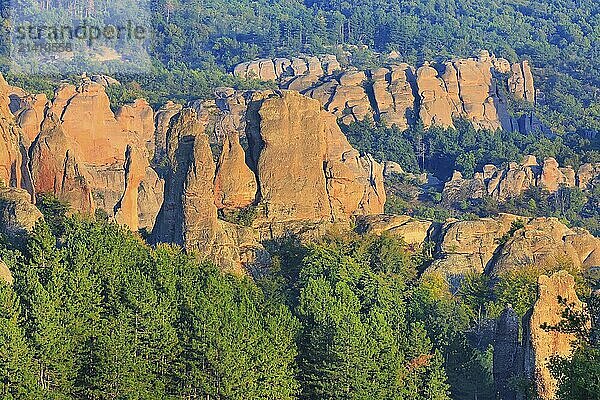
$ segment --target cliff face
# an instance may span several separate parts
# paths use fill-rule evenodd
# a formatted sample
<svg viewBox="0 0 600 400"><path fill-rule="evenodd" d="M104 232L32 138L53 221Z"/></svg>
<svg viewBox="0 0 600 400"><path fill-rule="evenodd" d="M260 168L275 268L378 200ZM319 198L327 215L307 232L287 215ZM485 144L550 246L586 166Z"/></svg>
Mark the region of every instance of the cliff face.
<svg viewBox="0 0 600 400"><path fill-rule="evenodd" d="M9 86L1 75L0 77L0 184L19 188L23 187L27 187L26 167L27 160L23 143L24 141L22 132L10 111L9 106L10 102L9 95Z"/></svg>
<svg viewBox="0 0 600 400"><path fill-rule="evenodd" d="M534 382L536 391L540 399L547 400L556 400L557 383L551 374L548 364L553 356L568 357L572 351L572 343L576 339L575 335L557 331L544 329L544 325L549 326L557 326L563 318L564 305L559 303L559 298L564 300L568 304L572 305L575 311L582 312L583 306L576 293L574 278L563 270L549 277L544 275L540 276L538 280L538 298L531 311L524 317L524 371Z"/></svg>
<svg viewBox="0 0 600 400"><path fill-rule="evenodd" d="M21 130L6 106L1 144L9 149L3 163L5 185L19 186L23 180L22 169L32 176L31 194L47 193L69 203L73 212L91 215L101 210L111 219L132 229L150 231L155 242L176 243L214 260L225 268L241 273L241 266L267 257L259 241L273 239L291 232L312 232L318 235L325 226L340 223L348 225L352 216L381 213L385 202L382 167L369 156L362 156L350 146L337 124L335 117L323 110L319 102L292 91L238 92L226 89L213 101L196 102L185 108L171 103L166 105L155 114L146 101L138 100L112 113L104 87L88 80L78 86L62 85L51 102L35 96L24 95L15 103L14 112L32 140L28 150Z"/></svg>
<svg viewBox="0 0 600 400"><path fill-rule="evenodd" d="M320 101L324 108L346 123L362 120L366 117L405 129L420 119L425 127L436 126L453 127L453 119L464 118L472 122L476 128L494 130L498 129L527 131L531 129L525 118L520 122L510 117L507 111L507 101L505 92L517 99L535 103L535 91L530 65L525 61L511 65L507 60L495 57L484 51L476 58L451 60L435 66L428 63L416 68L404 63L393 63L389 66L368 71L344 70L334 56L306 57L291 59L265 59L239 64L234 70L234 75L244 78L254 78L278 82L281 88L296 90ZM497 82L501 82L506 91L499 88Z"/></svg>
<svg viewBox="0 0 600 400"><path fill-rule="evenodd" d="M32 138L35 127L40 124L30 149L31 159L29 168L32 174L33 185L37 193L49 193L69 203L73 211L92 215L98 208L135 230L142 228L151 229L162 200L162 183L158 182L158 176L150 166L149 160L154 149L153 111L145 101L139 100L120 109L116 117L111 111L108 97L103 86L88 81L79 86L63 85L56 92L53 101L47 104L43 113L30 101L23 101L16 113Z"/></svg>
<svg viewBox="0 0 600 400"><path fill-rule="evenodd" d="M156 241L181 243L187 248L210 256L230 269L265 255L259 240L275 238L290 231L334 223L348 223L351 215L381 213L385 199L381 166L368 157L362 157L349 144L337 125L334 117L323 111L318 102L292 91L275 92L267 91L242 95L231 93L215 106L202 104L195 108L185 108L173 116L166 134L166 155L167 163L165 198L153 234ZM255 216L243 226L220 219L219 215L229 215L248 211ZM218 157L211 152L210 139L206 132L207 125L215 128L214 138L223 138L223 147ZM228 107L228 101L245 107ZM240 134L247 144L244 148L240 142Z"/></svg>
<svg viewBox="0 0 600 400"><path fill-rule="evenodd" d="M520 400L525 396L514 387L514 380L526 378L530 380L538 398L544 400L556 400L557 383L550 371L549 364L554 356L567 357L572 353L572 343L576 339L574 335L547 328L556 327L563 319L564 305L560 303L559 298L572 306L574 311L582 312L583 306L576 293L574 277L564 271L560 271L550 276L542 275L538 277L537 299L534 305L523 318L521 324L515 311L508 305L496 322L494 337L494 346L493 367L495 388L500 400ZM518 335L522 326L522 335Z"/></svg>
<svg viewBox="0 0 600 400"><path fill-rule="evenodd" d="M547 217L532 218L508 214L500 214L496 217L471 220L460 220L450 219L441 224L428 221L420 221L407 216L375 215L358 218L359 231L378 234L384 232L403 237L409 244L420 245L429 242L435 245L434 259L425 273L440 273L456 283L467 274L486 274L497 276L512 270L528 267L536 267L541 273L556 265L570 265L576 270L584 272L594 268L600 264L600 238L595 237L584 229L568 227L555 218Z"/></svg>

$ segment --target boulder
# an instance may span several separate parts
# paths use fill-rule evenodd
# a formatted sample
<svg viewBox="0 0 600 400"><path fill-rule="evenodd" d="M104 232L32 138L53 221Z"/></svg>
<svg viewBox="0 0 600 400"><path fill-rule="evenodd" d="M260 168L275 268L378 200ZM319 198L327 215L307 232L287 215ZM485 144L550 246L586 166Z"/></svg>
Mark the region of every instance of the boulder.
<svg viewBox="0 0 600 400"><path fill-rule="evenodd" d="M6 235L9 239L23 235L32 230L37 222L42 218L42 214L31 202L29 193L25 190L14 188L0 187L0 233Z"/></svg>

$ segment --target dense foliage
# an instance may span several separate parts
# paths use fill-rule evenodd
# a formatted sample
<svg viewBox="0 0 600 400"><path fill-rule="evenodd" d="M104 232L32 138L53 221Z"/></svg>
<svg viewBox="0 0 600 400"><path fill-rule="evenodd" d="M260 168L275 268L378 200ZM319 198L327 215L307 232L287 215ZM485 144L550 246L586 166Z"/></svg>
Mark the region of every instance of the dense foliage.
<svg viewBox="0 0 600 400"><path fill-rule="evenodd" d="M540 113L541 118L558 133L577 132L584 135L597 132L600 126L600 107L597 101L600 88L600 67L596 61L600 55L599 4L590 0L551 0L505 1L485 0L475 3L468 0L396 0L392 1L372 0L327 1L323 0L213 0L208 3L196 0L152 0L148 2L122 1L102 6L77 0L50 2L35 0L13 2L22 10L29 10L40 23L55 23L66 17L82 18L87 15L94 21L110 18L113 13L135 20L141 15L149 15L154 31L151 52L154 62L149 76L119 76L134 92L137 84L144 88L148 97L162 101L170 97L185 99L207 96L215 86L228 85L244 87L249 85L231 79L226 73L237 63L259 57L274 56L295 56L300 52L313 53L337 53L343 62L368 67L382 62L378 54L396 50L403 60L416 64L426 60L442 59L453 56L470 56L482 49L487 49L512 61L529 57L537 68L535 74L537 85L543 92ZM67 14L43 13L51 5L61 5L67 10ZM82 71L95 60L82 57L80 61ZM354 56L348 58L339 46L350 49ZM0 47L7 53L6 31ZM45 84L30 81L40 91ZM9 2L1 1L5 16ZM2 29L7 29L10 25L6 20Z"/></svg>
<svg viewBox="0 0 600 400"><path fill-rule="evenodd" d="M164 245L152 250L139 237L111 223L64 216L64 210L52 199L41 199L41 207L47 214L47 223L39 223L24 243L0 242L0 256L10 267L16 280L13 287L0 282L0 392L5 399L146 398L283 399L302 398L361 399L376 393L379 399L448 399L448 387L442 352L432 344L424 320L411 311L410 292L417 286L417 262L398 238L368 238L334 239L310 246L281 245L279 267L258 281L225 275L209 264L200 263L179 249Z"/></svg>

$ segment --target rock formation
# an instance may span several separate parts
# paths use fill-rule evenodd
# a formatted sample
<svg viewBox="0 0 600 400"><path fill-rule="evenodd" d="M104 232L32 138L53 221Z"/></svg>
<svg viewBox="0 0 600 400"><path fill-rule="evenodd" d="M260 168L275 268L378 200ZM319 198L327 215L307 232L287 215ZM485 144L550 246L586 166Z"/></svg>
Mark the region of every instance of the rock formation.
<svg viewBox="0 0 600 400"><path fill-rule="evenodd" d="M506 400L516 400L520 398L514 386L514 381L519 378L522 373L523 363L523 351L519 336L519 320L518 316L509 303L496 322L495 332L494 330L493 377L495 390L499 399Z"/></svg>
<svg viewBox="0 0 600 400"><path fill-rule="evenodd" d="M9 95L10 87L0 74L0 184L19 188L23 187L27 188L27 181L26 162L26 152L23 143L23 137L21 129L16 124L9 107L10 101Z"/></svg>
<svg viewBox="0 0 600 400"><path fill-rule="evenodd" d="M319 100L325 109L334 114L346 124L368 118L405 129L420 119L426 128L433 125L452 127L454 119L464 118L472 122L477 129L496 129L517 130L526 133L543 128L538 121L528 116L517 119L509 117L505 92L519 99L535 103L535 92L530 66L526 61L512 65L507 60L490 55L487 51L482 51L477 58L455 59L436 65L426 63L418 68L391 60L389 66L367 71L359 71L351 69L342 70L334 56L304 57L293 59L259 60L243 63L235 67L234 73L237 77L276 81L281 88L292 89ZM503 85L507 90L502 92L497 85Z"/></svg>
<svg viewBox="0 0 600 400"><path fill-rule="evenodd" d="M10 271L6 264L0 260L0 283L3 282L7 283L8 285L12 285L14 280Z"/></svg>
<svg viewBox="0 0 600 400"><path fill-rule="evenodd" d="M181 105L169 101L157 111L154 118L155 128L155 160L160 161L165 154L166 151L167 135L171 119L182 109Z"/></svg>
<svg viewBox="0 0 600 400"><path fill-rule="evenodd" d="M418 245L427 240L437 244L435 259L427 269L427 273L440 273L453 280L469 273L499 275L511 270L534 266L542 272L562 264L583 272L600 265L600 240L582 228L569 228L555 218L544 217L534 218L524 217L508 214L500 214L496 217L473 220L449 220L439 227L429 221L418 221L407 216L377 215L362 217L357 220L359 232L379 233L386 231L398 236L403 236L408 243Z"/></svg>
<svg viewBox="0 0 600 400"><path fill-rule="evenodd" d="M442 226L439 241L439 256L427 270L429 272L440 272L450 277L460 277L470 273L480 274L489 269L493 258L500 245L501 238L510 231L513 224L520 217L510 214L501 214L495 218L483 218L471 221L450 220Z"/></svg>
<svg viewBox="0 0 600 400"><path fill-rule="evenodd" d="M46 109L49 103L45 94L39 94L35 95L29 95L18 99L19 103L18 108L14 113L16 118L17 124L21 127L25 141L29 145L34 141L41 129L42 122L44 118Z"/></svg>
<svg viewBox="0 0 600 400"><path fill-rule="evenodd" d="M224 141L222 151L218 163L215 181L215 202L220 209L238 209L246 207L254 203L256 198L258 189L255 174L246 163L246 155L244 150L240 144L238 132L234 131L229 131Z"/></svg>
<svg viewBox="0 0 600 400"><path fill-rule="evenodd" d="M49 113L43 122L41 130L31 149L31 161L30 165L35 192L52 194L61 200L68 203L72 209L85 214L93 214L95 207L92 197L92 189L89 183L90 178L87 170L76 157L75 152L64 132L61 123L53 113Z"/></svg>
<svg viewBox="0 0 600 400"><path fill-rule="evenodd" d="M524 61L520 63L516 63L511 66L511 70L512 74L508 81L508 87L510 92L519 100L525 100L532 103L535 103L535 91L532 73L528 61Z"/></svg>
<svg viewBox="0 0 600 400"><path fill-rule="evenodd" d="M369 157L360 157L359 153L351 147L337 125L334 117L322 110L319 102L300 95L296 92L286 91L263 98L264 94L257 95L253 101L258 107L255 115L249 117L250 124L248 130L252 157L257 174L261 203L265 205L265 220L273 222L294 221L325 221L346 220L353 215L382 213L385 200L385 192L383 188L383 167Z"/></svg>
<svg viewBox="0 0 600 400"><path fill-rule="evenodd" d="M357 229L359 233L370 233L378 235L385 232L394 236L401 237L408 245L420 245L427 241L433 241L435 236L435 231L438 225L430 221L424 220L420 220L404 215L397 215L382 214L378 215L368 215L357 218Z"/></svg>
<svg viewBox="0 0 600 400"><path fill-rule="evenodd" d="M40 211L31 203L31 199L29 193L22 189L14 188L0 187L0 233L5 235L10 238L22 235L32 230L37 222L43 217Z"/></svg>
<svg viewBox="0 0 600 400"><path fill-rule="evenodd" d="M531 218L525 223L524 227L516 230L499 251L491 272L496 275L501 274L510 270L533 265L543 270L556 265L566 264L577 270L585 271L600 264L600 238L595 237L585 230L580 228L568 228L556 218L547 217Z"/></svg>
<svg viewBox="0 0 600 400"><path fill-rule="evenodd" d="M543 400L556 400L557 381L551 375L548 364L553 356L568 357L572 351L572 343L575 339L575 335L552 330L544 329L544 326L557 326L563 318L564 305L559 303L559 298L564 300L568 304L573 305L575 311L582 311L583 305L576 294L574 278L565 271L561 271L549 276L541 275L538 279L538 297L532 309L524 319L524 371L533 380L537 394Z"/></svg>
<svg viewBox="0 0 600 400"><path fill-rule="evenodd" d="M455 171L451 179L445 184L442 197L445 204L453 204L465 199L478 199L488 196L496 200L501 201L520 196L529 189L538 187L549 192L555 192L562 187L578 187L585 190L590 189L595 186L600 178L600 168L592 164L585 164L580 167L577 172L570 166L560 167L554 158L546 158L541 166L534 156L529 155L525 157L520 164L513 162L502 168L489 164L484 166L482 171L476 172L472 179L465 179L460 173Z"/></svg>
<svg viewBox="0 0 600 400"><path fill-rule="evenodd" d="M537 300L533 306L522 319L522 335L519 334L519 320L514 310L508 305L496 322L493 363L494 383L498 398L505 400L517 400L525 398L514 386L514 381L520 379L528 379L532 382L537 398L544 400L556 400L557 383L549 370L549 363L553 357L568 357L572 351L572 344L576 336L550 328L558 326L563 319L563 313L565 306L561 301L572 306L575 311L582 311L583 305L576 294L574 277L564 271L559 271L550 276L540 275L538 279Z"/></svg>
<svg viewBox="0 0 600 400"><path fill-rule="evenodd" d="M91 215L98 209L102 210L109 216L135 230L142 228L151 230L162 201L162 182L150 165L155 146L153 110L145 100L138 100L119 109L115 115L111 110L109 100L102 85L87 80L79 86L64 84L56 91L54 101L48 105L36 133L38 113L34 113L34 107L22 107L19 116L31 114L35 124L28 124L31 136L36 132L30 150L31 158L29 165L36 193L51 194L70 204L72 211ZM18 120L24 123L29 120L23 117Z"/></svg>

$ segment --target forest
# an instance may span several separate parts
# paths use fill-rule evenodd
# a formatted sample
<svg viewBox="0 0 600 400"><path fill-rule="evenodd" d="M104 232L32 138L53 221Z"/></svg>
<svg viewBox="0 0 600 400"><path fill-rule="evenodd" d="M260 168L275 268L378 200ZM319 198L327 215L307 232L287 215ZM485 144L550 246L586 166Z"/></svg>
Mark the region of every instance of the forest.
<svg viewBox="0 0 600 400"><path fill-rule="evenodd" d="M389 236L330 235L313 244L303 245L289 238L273 244L274 267L257 279L224 275L217 268L171 246L148 247L139 236L110 222L66 215L67 206L46 196L39 205L46 218L29 234L19 240L1 237L0 254L15 276L14 287L0 281L0 393L3 399L337 399L495 399L491 377L491 343L479 340L508 301L521 316L534 302L537 271L524 269L504 276L492 287L484 275L467 276L458 291L451 291L444 277L420 274L429 261L429 250L410 248L400 238ZM582 335L573 360L556 359L554 365L565 394L562 399L595 399L598 393L581 378L598 372L600 350L588 334ZM583 323L581 316L573 316L573 327ZM583 296L587 284L579 277Z"/></svg>
<svg viewBox="0 0 600 400"><path fill-rule="evenodd" d="M238 81L228 74L237 63L263 57L334 53L351 48L354 56L347 61L363 69L382 63L380 55L393 50L399 53L402 60L414 64L456 57L469 57L485 49L511 61L530 59L534 67L536 85L543 94L538 109L539 117L558 134L573 132L588 137L600 128L600 108L598 104L600 85L600 67L597 62L600 56L600 4L591 0L484 0L476 2L469 0L366 0L325 0L233 0L229 1L169 0L102 2L69 0L65 1L18 0L12 3L19 10L29 10L38 22L55 23L63 18L109 20L115 15L136 21L139 15L149 15L154 33L149 50L153 60L150 72L142 75L116 74L126 86L114 94L117 104L140 95L157 105L170 98L181 101L209 96L215 87L227 85L242 88L256 87L260 83ZM58 70L53 76L9 76L9 80L31 89L52 91L50 82L65 78ZM0 65L3 72L8 70L8 39L10 30L9 1L3 0L0 4L4 17ZM78 58L82 72L93 66L94 60ZM64 14L53 12L55 7L62 7Z"/></svg>
<svg viewBox="0 0 600 400"><path fill-rule="evenodd" d="M290 239L272 243L273 267L255 279L229 275L172 245L147 246L140 236L110 222L66 215L67 206L49 197L37 203L45 217L30 234L17 239L0 235L0 256L15 277L14 285L0 284L0 397L4 399L421 399L496 399L492 382L492 343L482 341L507 302L522 316L534 304L537 272L526 269L500 277L492 285L487 276L466 276L459 289L452 290L444 279L422 273L431 261L431 248L412 248L397 237L334 233L308 245ZM405 132L366 121L343 127L353 146L378 158L399 162L408 172L428 171L446 180L454 168L469 176L486 163L504 164L528 154L554 157L563 165L600 161L600 3L590 0L209 0L152 0L149 4L120 0L116 11L133 17L148 9L155 33L151 44L152 67L148 74L114 73L123 85L107 89L115 106L143 96L156 106L170 99L180 102L209 97L216 87L261 88L270 84L236 79L230 73L235 64L260 57L353 52L347 63L364 69L383 64L386 52L397 51L403 60L414 64L456 56L469 57L484 48L511 61L530 59L538 88L543 95L534 112L555 133L551 138L531 133L477 131L461 120L451 129L413 127ZM457 211L439 205L439 193L429 193L430 200L416 205L402 198L401 189L390 194L386 211L440 220L458 215L465 219L505 212L556 217L600 234L600 191L584 194L567 188L560 208L549 193L529 192L507 204L466 203ZM587 330L578 339L572 360L552 360L562 400L600 399L600 387L586 378L600 375L600 349ZM110 1L50 0L15 0L21 9L29 10L43 23L55 23L65 17L109 19L114 9ZM11 25L9 0L1 0L0 69L10 83L51 96L58 82L76 78L60 71L45 75L11 74L8 52ZM587 300L592 283L577 275L582 298ZM581 316L567 315L574 331L582 333ZM78 59L82 72L97 66L93 59ZM65 16L48 12L55 4L67 7Z"/></svg>

